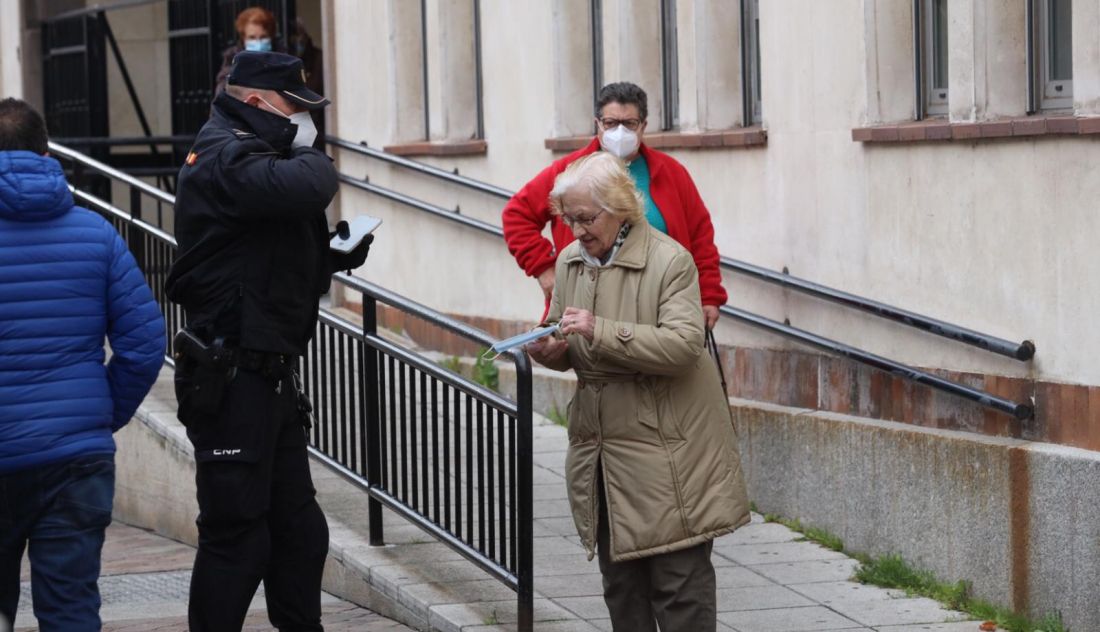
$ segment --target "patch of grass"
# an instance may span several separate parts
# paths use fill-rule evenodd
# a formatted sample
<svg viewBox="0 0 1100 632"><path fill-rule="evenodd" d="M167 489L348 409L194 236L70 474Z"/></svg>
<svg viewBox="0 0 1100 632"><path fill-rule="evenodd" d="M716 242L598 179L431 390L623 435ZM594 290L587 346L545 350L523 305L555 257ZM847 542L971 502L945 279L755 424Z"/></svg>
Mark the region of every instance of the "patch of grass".
<svg viewBox="0 0 1100 632"><path fill-rule="evenodd" d="M483 349L478 352L474 367L473 376L474 381L490 389L495 391L499 390L499 369L492 360L489 360L484 357L487 349Z"/></svg>
<svg viewBox="0 0 1100 632"><path fill-rule="evenodd" d="M815 542L835 551L842 552L860 561L854 579L862 583L901 590L910 596L920 596L937 600L950 609L962 611L981 621L993 621L1002 629L1011 632L1071 632L1063 623L1060 614L1048 614L1041 619L1035 620L973 597L970 584L962 580L952 583L939 581L931 571L915 569L899 555L887 555L876 558L863 554L846 551L840 538L821 529L805 526L798 520L788 520L774 514L767 514L764 521L782 524L804 536L802 540Z"/></svg>
<svg viewBox="0 0 1100 632"><path fill-rule="evenodd" d="M557 425L564 427L568 427L568 419L565 413L562 412L558 407L556 403L551 406L551 410L547 414L547 418Z"/></svg>
<svg viewBox="0 0 1100 632"><path fill-rule="evenodd" d="M754 501L750 501L749 505L750 511L755 513L759 513Z"/></svg>
<svg viewBox="0 0 1100 632"><path fill-rule="evenodd" d="M495 625L499 624L498 612L494 608L491 613L485 618L484 623L486 625Z"/></svg>
<svg viewBox="0 0 1100 632"><path fill-rule="evenodd" d="M934 574L929 571L912 569L899 555L886 555L863 564L856 570L855 579L863 583L889 588L903 589L907 592L935 599L952 609L961 609L968 603L969 586L964 580L952 584L938 581Z"/></svg>
<svg viewBox="0 0 1100 632"><path fill-rule="evenodd" d="M888 555L866 561L856 571L855 579L863 583L904 590L908 595L932 598L952 609L961 610L980 620L993 621L1001 628L1010 632L1070 632L1058 614L1049 614L1037 621L1009 610L972 597L970 584L964 580L953 583L939 581L930 571L914 569L898 555Z"/></svg>
<svg viewBox="0 0 1100 632"><path fill-rule="evenodd" d="M811 541L831 550L839 552L844 552L844 545L842 540L838 537L822 529L804 526L798 519L790 520L782 518L774 514L767 514L764 521L782 524L792 530L802 534L804 536L800 541Z"/></svg>
<svg viewBox="0 0 1100 632"><path fill-rule="evenodd" d="M451 356L451 357L442 359L438 361L441 366L457 374L461 374L461 359L457 356Z"/></svg>

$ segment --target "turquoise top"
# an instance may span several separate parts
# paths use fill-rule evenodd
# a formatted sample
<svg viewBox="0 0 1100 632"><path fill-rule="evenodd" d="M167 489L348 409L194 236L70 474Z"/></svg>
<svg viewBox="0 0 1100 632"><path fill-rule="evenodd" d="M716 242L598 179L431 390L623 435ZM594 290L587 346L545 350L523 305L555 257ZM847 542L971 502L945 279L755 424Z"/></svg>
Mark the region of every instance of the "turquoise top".
<svg viewBox="0 0 1100 632"><path fill-rule="evenodd" d="M643 199L646 218L649 224L662 233L668 234L666 223L650 194L650 175L645 158L641 154L629 164L629 172L636 186L642 195Z"/></svg>

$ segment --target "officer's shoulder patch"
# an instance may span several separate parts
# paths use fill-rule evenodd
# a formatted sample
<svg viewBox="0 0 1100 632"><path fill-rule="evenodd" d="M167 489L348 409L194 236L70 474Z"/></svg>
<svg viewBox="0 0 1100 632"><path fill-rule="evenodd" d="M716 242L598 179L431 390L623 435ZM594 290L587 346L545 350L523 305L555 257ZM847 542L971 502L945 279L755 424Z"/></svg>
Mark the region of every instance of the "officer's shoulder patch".
<svg viewBox="0 0 1100 632"><path fill-rule="evenodd" d="M256 138L256 134L236 129L232 129L233 134L240 140L244 140L254 138Z"/></svg>
<svg viewBox="0 0 1100 632"><path fill-rule="evenodd" d="M187 156L184 163L188 166L194 166L194 165L198 158L198 153L192 150Z"/></svg>

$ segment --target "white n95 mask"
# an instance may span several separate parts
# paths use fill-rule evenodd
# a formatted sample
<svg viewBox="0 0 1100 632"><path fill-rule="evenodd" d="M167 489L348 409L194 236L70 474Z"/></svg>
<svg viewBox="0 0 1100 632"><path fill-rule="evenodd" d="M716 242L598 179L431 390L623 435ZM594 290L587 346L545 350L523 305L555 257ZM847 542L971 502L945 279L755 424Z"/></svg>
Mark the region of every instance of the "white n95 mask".
<svg viewBox="0 0 1100 632"><path fill-rule="evenodd" d="M288 116L262 97L257 97L273 111L284 117L297 126L297 130L294 138L291 144L293 148L312 147L318 133L311 116L308 111L295 113Z"/></svg>
<svg viewBox="0 0 1100 632"><path fill-rule="evenodd" d="M300 112L292 114L288 117L291 122L297 125L297 131L292 143L292 147L296 148L307 147L312 147L316 139L318 132L311 116L309 112Z"/></svg>
<svg viewBox="0 0 1100 632"><path fill-rule="evenodd" d="M620 125L611 130L605 131L600 140L602 148L608 152L623 160L635 153L638 149L639 145L639 139L636 133L628 129L624 125Z"/></svg>

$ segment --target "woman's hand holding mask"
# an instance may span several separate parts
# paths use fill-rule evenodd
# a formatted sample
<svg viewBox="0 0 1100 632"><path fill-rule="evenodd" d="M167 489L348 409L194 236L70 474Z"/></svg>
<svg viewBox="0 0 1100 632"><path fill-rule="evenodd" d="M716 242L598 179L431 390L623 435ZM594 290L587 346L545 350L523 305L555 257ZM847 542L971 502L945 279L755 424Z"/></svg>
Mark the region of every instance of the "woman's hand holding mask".
<svg viewBox="0 0 1100 632"><path fill-rule="evenodd" d="M563 338L561 338L556 335L550 335L536 340L526 345L525 349L535 361L541 364L546 365L554 364L564 356L568 349L568 342Z"/></svg>
<svg viewBox="0 0 1100 632"><path fill-rule="evenodd" d="M573 307L567 307L564 312L560 322L560 328L563 335L578 334L582 336L590 342L593 340L595 327L595 316L590 311Z"/></svg>

